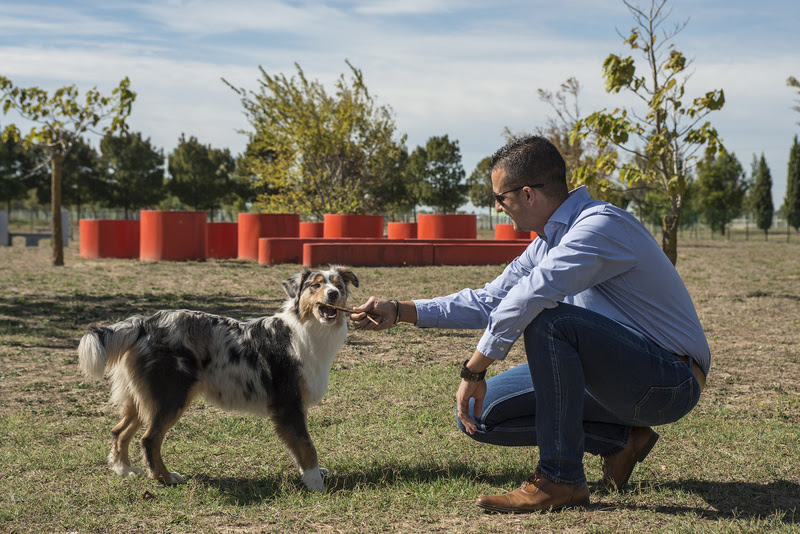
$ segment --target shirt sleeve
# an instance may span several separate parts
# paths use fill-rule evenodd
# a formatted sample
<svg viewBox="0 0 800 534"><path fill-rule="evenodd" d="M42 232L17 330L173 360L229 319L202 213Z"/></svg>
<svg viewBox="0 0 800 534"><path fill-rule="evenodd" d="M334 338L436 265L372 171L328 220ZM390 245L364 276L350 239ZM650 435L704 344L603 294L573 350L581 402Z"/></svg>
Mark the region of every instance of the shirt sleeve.
<svg viewBox="0 0 800 534"><path fill-rule="evenodd" d="M542 310L554 307L566 297L575 295L634 267L638 261L629 246L630 240L625 238L627 232L614 214L596 212L573 225L556 246L551 247L537 264L529 257L530 247L519 259L519 271L523 273L507 291L489 314L486 329L477 347L478 351L492 359L504 359L514 342Z"/></svg>

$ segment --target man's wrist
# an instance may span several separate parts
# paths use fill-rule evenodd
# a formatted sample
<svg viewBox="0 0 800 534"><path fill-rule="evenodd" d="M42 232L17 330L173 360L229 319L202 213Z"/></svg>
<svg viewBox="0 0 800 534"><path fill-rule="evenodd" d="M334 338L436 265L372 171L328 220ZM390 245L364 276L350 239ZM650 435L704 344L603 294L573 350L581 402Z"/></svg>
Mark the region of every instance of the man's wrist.
<svg viewBox="0 0 800 534"><path fill-rule="evenodd" d="M468 359L463 362L460 377L465 380L472 382L479 382L485 380L486 370L479 372L475 372L468 370L467 365L470 360Z"/></svg>

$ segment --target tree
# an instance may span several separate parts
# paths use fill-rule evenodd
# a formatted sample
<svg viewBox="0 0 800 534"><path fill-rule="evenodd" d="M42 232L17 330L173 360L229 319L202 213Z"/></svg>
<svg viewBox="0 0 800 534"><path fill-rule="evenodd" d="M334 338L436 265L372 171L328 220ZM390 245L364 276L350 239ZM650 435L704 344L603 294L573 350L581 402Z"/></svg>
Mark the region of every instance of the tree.
<svg viewBox="0 0 800 534"><path fill-rule="evenodd" d="M61 199L62 205L75 206L80 219L82 206L101 199L104 186L100 170L98 153L85 139L79 138L75 142L73 147L65 157L62 166L62 192ZM47 180L39 180L37 190L38 201L42 204L52 204L51 196L52 190Z"/></svg>
<svg viewBox="0 0 800 534"><path fill-rule="evenodd" d="M798 94L800 94L800 81L791 75L786 82L788 86L798 89ZM800 113L800 105L795 105L792 109ZM800 99L795 100L800 104ZM800 121L796 124L800 125Z"/></svg>
<svg viewBox="0 0 800 534"><path fill-rule="evenodd" d="M619 151L602 153L593 164L583 166L574 174L581 183L593 183L605 180L601 177L619 171L619 182L628 187L643 185L657 188L669 201L670 210L662 219L662 249L674 265L677 261L677 243L681 212L692 161L696 159L698 150L704 147L706 157L713 156L722 142L709 121L701 122L710 113L721 108L725 102L723 90L714 90L694 99L688 106L684 104L685 87L689 77L686 70L691 63L670 43L689 21L677 24L670 30L662 30L670 14L665 8L668 0L652 0L649 10L645 11L624 1L636 23L625 43L631 49L642 53L647 67L645 74L637 75L634 59L611 54L604 60L603 69L607 92L617 93L624 89L634 95L643 106L643 110L631 109L600 110L577 122L571 134L572 141L594 135L599 149L612 145ZM620 162L618 152L630 155L630 161Z"/></svg>
<svg viewBox="0 0 800 534"><path fill-rule="evenodd" d="M453 213L467 201L468 186L464 181L465 173L462 166L460 150L457 139L451 142L446 134L442 136L434 136L429 138L424 147L418 147L412 155L412 167L417 178L424 183L421 196L422 204L432 207L439 213Z"/></svg>
<svg viewBox="0 0 800 534"><path fill-rule="evenodd" d="M768 231L772 225L774 212L774 208L772 198L772 183L770 170L763 155L763 153L758 161L755 156L752 165L753 185L750 194L749 203L750 209L754 212L758 228L764 230L765 236L765 240L768 239Z"/></svg>
<svg viewBox="0 0 800 534"><path fill-rule="evenodd" d="M0 197L6 204L6 209L10 211L14 201L26 198L29 190L34 187L37 182L41 180L41 173L33 172L37 168L36 155L34 151L25 149L21 142L8 137L8 139L0 139Z"/></svg>
<svg viewBox="0 0 800 534"><path fill-rule="evenodd" d="M7 126L3 133L3 139L21 140L26 147L37 144L43 146L50 164L52 181L51 186L53 265L64 266L61 215L62 179L63 163L66 157L85 132L92 131L107 120L111 122L99 130L103 133L127 130L125 119L129 116L136 94L129 89L130 82L126 77L112 92L112 97L103 96L95 87L87 91L83 100L79 101L79 93L74 85L62 87L53 92L52 96L38 87L24 88L16 86L7 78L0 76L0 94L2 98L4 115L12 108L23 118L35 124L24 137L14 124Z"/></svg>
<svg viewBox="0 0 800 534"><path fill-rule="evenodd" d="M212 222L214 217L214 210L219 208L235 191L232 177L235 167L235 161L228 149L215 149L210 146L203 145L193 136L187 140L182 133L178 145L168 157L168 170L171 178L167 185L169 191L185 204L197 210L210 211Z"/></svg>
<svg viewBox="0 0 800 534"><path fill-rule="evenodd" d="M744 170L734 154L722 151L717 157L706 158L697 165L697 171L698 203L702 213L703 220L710 226L712 233L718 231L723 235L729 222L740 215L742 205L748 186Z"/></svg>
<svg viewBox="0 0 800 534"><path fill-rule="evenodd" d="M153 146L149 139L143 139L140 132L104 136L100 144L101 155L100 160L105 174L106 192L105 199L109 206L124 209L125 219L128 219L131 211L156 205L164 197L164 151Z"/></svg>
<svg viewBox="0 0 800 534"><path fill-rule="evenodd" d="M787 223L797 231L800 226L800 143L798 143L798 136L795 135L789 158L788 169L786 194L782 210L786 217Z"/></svg>
<svg viewBox="0 0 800 534"><path fill-rule="evenodd" d="M479 161L475 168L467 180L469 198L473 205L477 207L488 207L490 220L494 209L495 201L493 194L493 185L491 181L491 172L489 168L492 157L486 157Z"/></svg>
<svg viewBox="0 0 800 534"><path fill-rule="evenodd" d="M388 106L378 106L365 85L362 73L348 62L351 77L340 76L335 85L335 93L330 96L320 82L308 80L300 66L296 65L297 77L288 78L284 75L271 76L261 68L260 92L250 92L228 85L241 96L241 101L253 131L248 133L251 149L243 166L243 173L257 177L263 189L257 203L261 209L276 212L295 212L312 214L321 219L327 213L363 213L381 211L387 199L383 194L393 182L402 178L401 162L403 158L405 138L395 139L396 130L391 110Z"/></svg>

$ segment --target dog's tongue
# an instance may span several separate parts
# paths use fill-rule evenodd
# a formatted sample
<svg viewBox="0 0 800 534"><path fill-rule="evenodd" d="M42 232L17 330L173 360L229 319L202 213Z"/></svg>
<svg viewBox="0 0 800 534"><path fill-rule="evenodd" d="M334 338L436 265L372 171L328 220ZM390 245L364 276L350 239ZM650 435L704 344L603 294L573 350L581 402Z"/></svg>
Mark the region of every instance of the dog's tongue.
<svg viewBox="0 0 800 534"><path fill-rule="evenodd" d="M321 305L319 308L320 314L325 318L329 320L335 320L337 313L337 311L329 306Z"/></svg>

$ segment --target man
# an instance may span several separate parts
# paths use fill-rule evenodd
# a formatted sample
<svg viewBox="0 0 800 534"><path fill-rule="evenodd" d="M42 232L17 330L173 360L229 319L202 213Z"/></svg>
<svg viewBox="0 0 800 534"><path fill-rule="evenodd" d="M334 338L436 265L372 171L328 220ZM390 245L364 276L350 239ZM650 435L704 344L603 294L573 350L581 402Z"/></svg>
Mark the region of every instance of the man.
<svg viewBox="0 0 800 534"><path fill-rule="evenodd" d="M589 491L582 464L584 451L603 456L603 477L596 486L624 488L636 463L643 461L659 437L649 426L675 422L696 405L710 365L709 347L690 297L677 272L647 230L627 212L591 198L585 187L567 191L565 162L555 147L543 137L533 136L510 143L493 154L490 167L497 211L507 213L518 231L536 231L539 237L494 280L481 288L432 299L398 302L370 297L351 317L356 327L382 330L401 320L422 327L457 328L486 328L475 352L464 363L457 395L459 428L478 441L506 446L537 445L541 455L535 472L518 489L503 495L479 497L477 505L489 511L516 513L561 508L589 503ZM484 381L485 371L495 359L503 359L518 337L522 337L528 362ZM366 312L382 317L378 325L367 323Z"/></svg>

